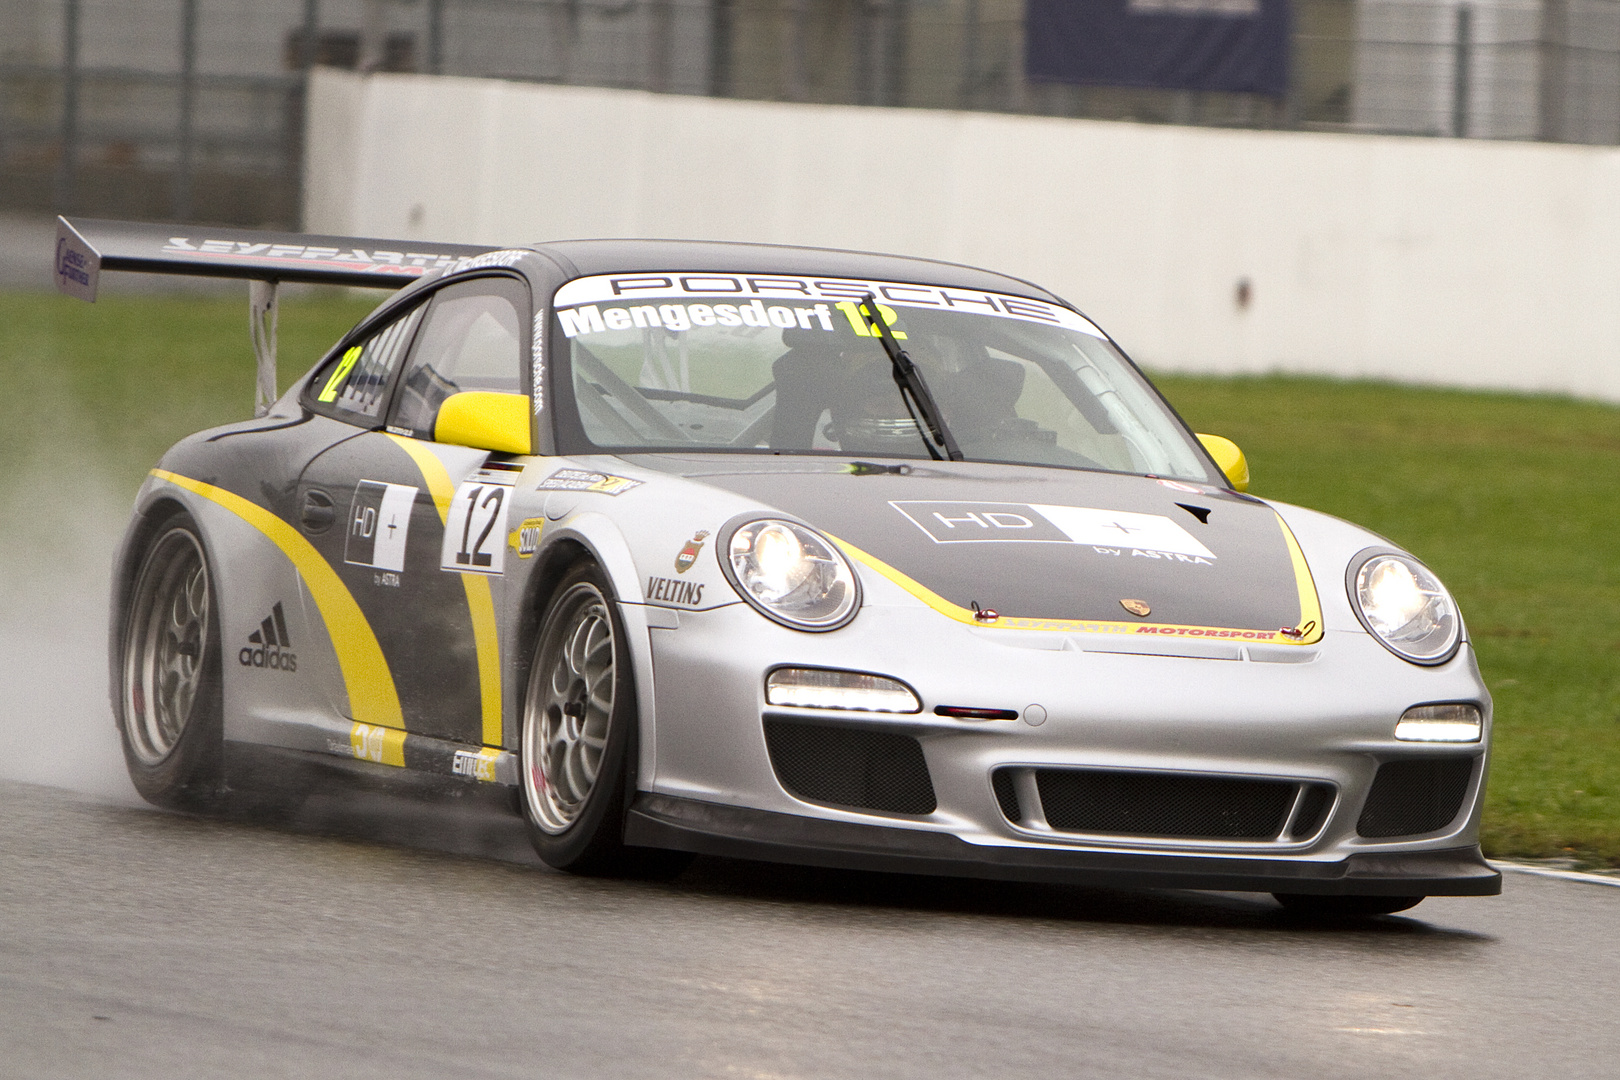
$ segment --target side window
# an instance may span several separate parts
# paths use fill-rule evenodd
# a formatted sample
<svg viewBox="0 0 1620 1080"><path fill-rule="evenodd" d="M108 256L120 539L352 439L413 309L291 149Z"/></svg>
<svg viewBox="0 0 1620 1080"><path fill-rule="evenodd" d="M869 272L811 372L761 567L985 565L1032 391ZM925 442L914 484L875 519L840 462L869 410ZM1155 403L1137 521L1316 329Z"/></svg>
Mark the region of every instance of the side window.
<svg viewBox="0 0 1620 1080"><path fill-rule="evenodd" d="M404 356L424 310L424 305L418 305L413 311L376 330L364 340L350 346L318 373L309 390L319 410L339 419L365 426L376 426L380 419L390 381Z"/></svg>
<svg viewBox="0 0 1620 1080"><path fill-rule="evenodd" d="M448 286L436 293L397 392L389 422L390 430L407 431L416 438L432 439L439 406L454 392L472 390L520 393L528 299L526 286L511 277L487 277Z"/></svg>

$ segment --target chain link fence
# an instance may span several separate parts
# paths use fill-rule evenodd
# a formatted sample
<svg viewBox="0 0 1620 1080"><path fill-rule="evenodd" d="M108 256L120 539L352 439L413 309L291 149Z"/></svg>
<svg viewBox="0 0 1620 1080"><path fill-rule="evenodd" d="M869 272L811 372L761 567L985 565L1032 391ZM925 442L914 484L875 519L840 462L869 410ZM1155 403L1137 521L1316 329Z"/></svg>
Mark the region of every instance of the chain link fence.
<svg viewBox="0 0 1620 1080"><path fill-rule="evenodd" d="M1034 81L1026 77L1024 0L7 0L0 8L0 208L289 226L298 221L304 74L314 63L370 71L412 71L763 100L975 110L1152 122L1620 144L1620 0L1292 0L1291 86L1285 96L1084 86Z"/></svg>

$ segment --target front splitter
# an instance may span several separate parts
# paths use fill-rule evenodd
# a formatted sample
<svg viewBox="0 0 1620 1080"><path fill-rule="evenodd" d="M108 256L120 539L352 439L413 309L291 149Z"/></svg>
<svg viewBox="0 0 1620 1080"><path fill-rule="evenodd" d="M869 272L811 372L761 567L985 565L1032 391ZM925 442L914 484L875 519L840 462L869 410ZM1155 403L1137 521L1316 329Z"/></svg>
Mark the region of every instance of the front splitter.
<svg viewBox="0 0 1620 1080"><path fill-rule="evenodd" d="M1495 895L1501 893L1501 874L1486 863L1477 845L1436 851L1355 854L1335 862L1075 851L971 844L947 833L823 820L641 792L626 814L625 842L631 846L674 849L710 855L846 869L1136 889L1148 888L1342 895L1422 896L1443 895Z"/></svg>

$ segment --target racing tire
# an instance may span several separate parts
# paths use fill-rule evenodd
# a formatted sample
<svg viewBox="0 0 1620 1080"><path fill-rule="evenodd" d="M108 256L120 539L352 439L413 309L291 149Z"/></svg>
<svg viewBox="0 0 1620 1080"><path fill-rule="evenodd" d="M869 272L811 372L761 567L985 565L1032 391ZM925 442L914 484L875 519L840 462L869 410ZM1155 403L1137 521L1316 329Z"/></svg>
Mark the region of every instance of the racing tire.
<svg viewBox="0 0 1620 1080"><path fill-rule="evenodd" d="M129 776L138 793L151 804L172 809L207 811L216 809L221 795L223 752L221 648L215 589L206 550L194 519L182 510L160 522L140 561L120 635L119 678L114 707Z"/></svg>
<svg viewBox="0 0 1620 1080"><path fill-rule="evenodd" d="M532 844L543 862L558 870L599 876L670 877L682 870L693 858L686 853L628 847L622 843L626 811L636 791L638 713L633 672L625 633L609 583L595 563L583 562L571 569L556 587L538 632L521 713L519 799Z"/></svg>
<svg viewBox="0 0 1620 1080"><path fill-rule="evenodd" d="M1326 895L1274 893L1273 897L1289 914L1304 918L1323 921L1352 919L1389 914L1407 910L1422 902L1425 896Z"/></svg>

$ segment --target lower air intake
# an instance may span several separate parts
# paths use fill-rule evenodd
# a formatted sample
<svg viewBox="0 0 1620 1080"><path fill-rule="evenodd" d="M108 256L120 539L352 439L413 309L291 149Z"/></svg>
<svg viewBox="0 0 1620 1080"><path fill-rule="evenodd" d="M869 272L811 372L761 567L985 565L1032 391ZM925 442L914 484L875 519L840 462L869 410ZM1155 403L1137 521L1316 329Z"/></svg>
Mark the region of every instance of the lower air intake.
<svg viewBox="0 0 1620 1080"><path fill-rule="evenodd" d="M767 719L764 723L766 741L774 771L785 789L803 800L858 809L903 814L931 814L937 807L936 797L919 742L915 737L885 732Z"/></svg>
<svg viewBox="0 0 1620 1080"><path fill-rule="evenodd" d="M1452 823L1460 811L1472 777L1475 758L1459 756L1386 762L1379 767L1357 826L1358 835L1368 838L1384 838L1419 835L1439 831Z"/></svg>
<svg viewBox="0 0 1620 1080"><path fill-rule="evenodd" d="M1010 822L1019 823L1023 820L1022 810L1017 796L1013 771L1006 769L999 769L992 774L992 788L998 804L1003 814Z"/></svg>
<svg viewBox="0 0 1620 1080"><path fill-rule="evenodd" d="M1287 821L1299 787L1296 782L1196 776L1168 773L1060 769L1036 770L1037 785L1048 824L1055 830L1193 839L1272 840L1278 837Z"/></svg>
<svg viewBox="0 0 1620 1080"><path fill-rule="evenodd" d="M1308 839L1319 831L1333 802L1335 788L1325 784L1307 784L1289 832L1290 839L1299 840Z"/></svg>

